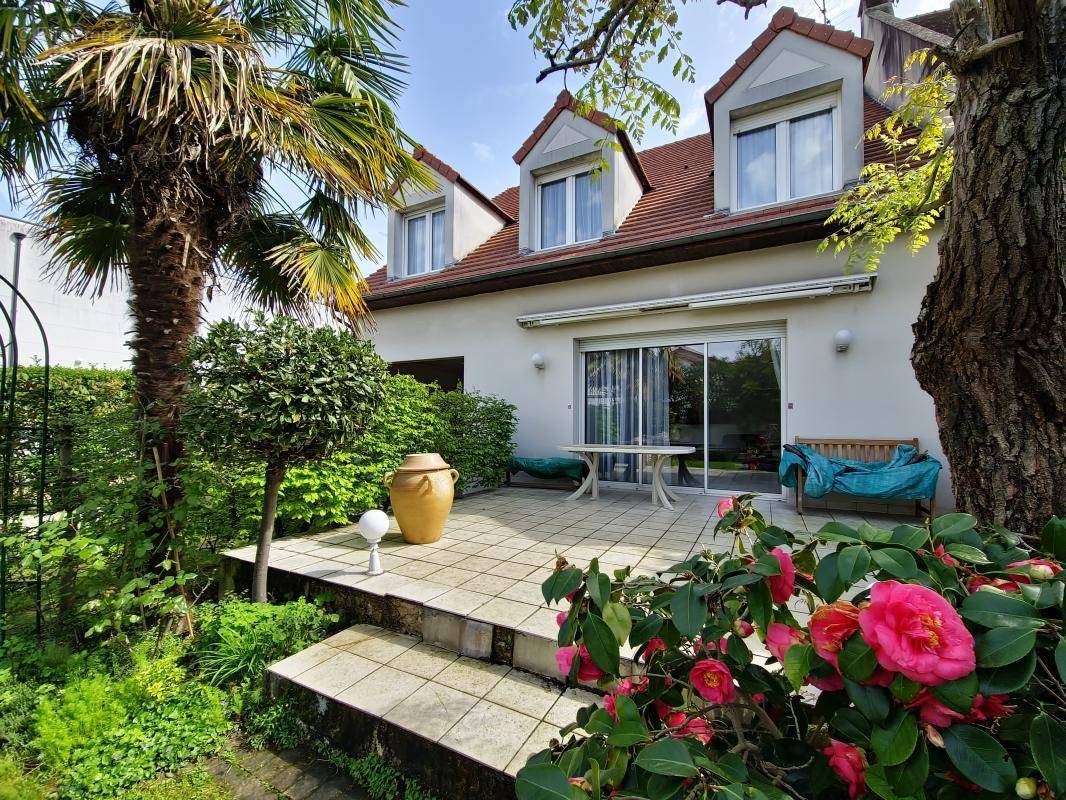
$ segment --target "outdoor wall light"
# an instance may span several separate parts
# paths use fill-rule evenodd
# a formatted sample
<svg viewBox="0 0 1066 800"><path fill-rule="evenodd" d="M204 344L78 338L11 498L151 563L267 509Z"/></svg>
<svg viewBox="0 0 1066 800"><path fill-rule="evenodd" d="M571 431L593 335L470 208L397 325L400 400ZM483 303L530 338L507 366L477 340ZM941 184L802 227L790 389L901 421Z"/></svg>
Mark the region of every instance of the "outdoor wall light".
<svg viewBox="0 0 1066 800"><path fill-rule="evenodd" d="M378 552L378 544L389 529L389 517L382 511L374 509L365 512L361 517L358 524L359 533L366 539L370 547L367 575L379 575L383 573Z"/></svg>
<svg viewBox="0 0 1066 800"><path fill-rule="evenodd" d="M837 352L846 352L852 344L853 338L853 333L848 329L840 329L834 336L834 342Z"/></svg>
<svg viewBox="0 0 1066 800"><path fill-rule="evenodd" d="M531 358L531 362L534 368L542 371L545 367L545 360L543 356L538 352L533 354Z"/></svg>

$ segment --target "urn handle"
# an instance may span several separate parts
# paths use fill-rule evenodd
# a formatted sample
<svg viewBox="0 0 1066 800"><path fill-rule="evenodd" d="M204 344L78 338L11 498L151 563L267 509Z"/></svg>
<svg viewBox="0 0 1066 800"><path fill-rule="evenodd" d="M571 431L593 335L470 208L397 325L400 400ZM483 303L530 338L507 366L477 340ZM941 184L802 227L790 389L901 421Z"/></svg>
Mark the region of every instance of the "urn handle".
<svg viewBox="0 0 1066 800"><path fill-rule="evenodd" d="M386 486L391 488L392 483L395 475L395 471L390 471L385 473L383 477L383 484Z"/></svg>
<svg viewBox="0 0 1066 800"><path fill-rule="evenodd" d="M458 471L453 468L449 470L452 479L453 485L457 482L460 476Z"/></svg>

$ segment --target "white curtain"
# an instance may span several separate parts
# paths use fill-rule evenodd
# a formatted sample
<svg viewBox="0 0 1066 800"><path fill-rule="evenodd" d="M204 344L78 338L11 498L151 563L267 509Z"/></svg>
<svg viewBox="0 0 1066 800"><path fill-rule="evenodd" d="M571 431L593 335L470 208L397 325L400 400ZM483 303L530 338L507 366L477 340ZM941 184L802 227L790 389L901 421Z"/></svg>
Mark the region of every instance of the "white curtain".
<svg viewBox="0 0 1066 800"><path fill-rule="evenodd" d="M602 234L601 189L601 178L599 174L585 173L575 176L575 241L584 241L599 238Z"/></svg>
<svg viewBox="0 0 1066 800"><path fill-rule="evenodd" d="M644 349L644 380L645 384L644 413L645 420L644 431L644 444L658 446L670 445L670 347L651 347Z"/></svg>
<svg viewBox="0 0 1066 800"><path fill-rule="evenodd" d="M426 220L425 215L408 219L406 223L407 242L406 265L406 274L412 275L421 273L425 271L425 248L426 244L425 237Z"/></svg>
<svg viewBox="0 0 1066 800"><path fill-rule="evenodd" d="M444 232L445 212L439 211L432 214L432 251L431 256L432 260L431 265L433 269L441 269L444 265Z"/></svg>
<svg viewBox="0 0 1066 800"><path fill-rule="evenodd" d="M743 208L776 202L776 126L769 126L737 135L737 186L739 207Z"/></svg>
<svg viewBox="0 0 1066 800"><path fill-rule="evenodd" d="M589 443L622 444L637 444L639 437L640 350L636 349L613 350L586 353L585 440ZM634 456L603 454L600 463L600 477L604 479L637 482L637 461Z"/></svg>
<svg viewBox="0 0 1066 800"><path fill-rule="evenodd" d="M832 109L791 120L789 127L791 197L796 198L826 193L833 190L833 138Z"/></svg>
<svg viewBox="0 0 1066 800"><path fill-rule="evenodd" d="M775 377L779 388L781 387L781 339L770 339L770 353Z"/></svg>
<svg viewBox="0 0 1066 800"><path fill-rule="evenodd" d="M540 189L540 231L541 247L551 247L565 244L566 238L566 179L541 184Z"/></svg>

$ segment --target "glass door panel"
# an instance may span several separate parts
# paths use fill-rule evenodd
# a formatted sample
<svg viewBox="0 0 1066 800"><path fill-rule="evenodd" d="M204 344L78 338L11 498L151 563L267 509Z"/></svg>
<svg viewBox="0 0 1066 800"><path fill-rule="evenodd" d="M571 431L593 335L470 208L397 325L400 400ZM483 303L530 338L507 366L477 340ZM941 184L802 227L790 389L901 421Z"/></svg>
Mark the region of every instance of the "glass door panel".
<svg viewBox="0 0 1066 800"><path fill-rule="evenodd" d="M640 348L585 353L585 443L636 444L640 442ZM634 482L638 480L638 460L636 456L603 454L600 461L599 477L603 480Z"/></svg>
<svg viewBox="0 0 1066 800"><path fill-rule="evenodd" d="M737 492L781 493L778 473L781 445L781 339L774 338L709 343L707 352L708 488Z"/></svg>
<svg viewBox="0 0 1066 800"><path fill-rule="evenodd" d="M691 455L672 458L663 471L664 479L671 485L704 489L704 344L644 348L642 374L643 444L664 446L679 445L696 447L696 452ZM644 465L642 478L645 483L651 483L651 459Z"/></svg>

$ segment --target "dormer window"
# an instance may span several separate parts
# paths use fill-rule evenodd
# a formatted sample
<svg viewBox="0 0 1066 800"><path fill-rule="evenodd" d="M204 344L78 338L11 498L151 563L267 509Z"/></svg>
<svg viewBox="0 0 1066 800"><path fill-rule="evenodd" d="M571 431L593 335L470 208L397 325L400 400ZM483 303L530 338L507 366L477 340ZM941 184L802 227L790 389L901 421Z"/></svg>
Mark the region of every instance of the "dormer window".
<svg viewBox="0 0 1066 800"><path fill-rule="evenodd" d="M445 210L441 208L410 214L404 217L405 240L405 272L407 276L421 274L429 271L441 269L445 266Z"/></svg>
<svg viewBox="0 0 1066 800"><path fill-rule="evenodd" d="M736 120L732 126L734 173L734 209L744 209L829 193L841 189L837 99L834 95Z"/></svg>
<svg viewBox="0 0 1066 800"><path fill-rule="evenodd" d="M537 213L539 250L598 239L603 235L602 208L602 180L599 172L585 166L566 173L556 173L537 179Z"/></svg>

